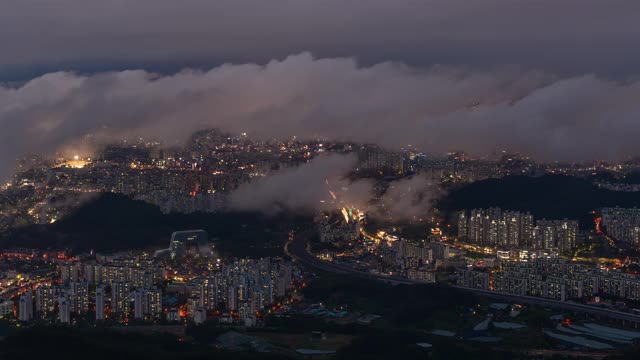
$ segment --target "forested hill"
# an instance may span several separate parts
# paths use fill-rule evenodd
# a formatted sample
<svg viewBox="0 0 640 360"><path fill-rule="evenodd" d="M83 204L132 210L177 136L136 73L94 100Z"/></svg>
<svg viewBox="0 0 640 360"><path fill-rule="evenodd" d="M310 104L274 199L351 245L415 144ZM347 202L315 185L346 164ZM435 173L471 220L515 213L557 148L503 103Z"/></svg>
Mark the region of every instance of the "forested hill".
<svg viewBox="0 0 640 360"><path fill-rule="evenodd" d="M30 226L16 229L4 235L0 240L0 248L15 246L41 248L53 247L58 248L70 248L79 251L87 251L91 249L98 251L113 251L167 247L172 232L189 229L205 229L215 241L223 255L236 256L263 256L276 255L282 253L282 243L291 227L304 222L306 219L282 215L275 217L268 217L258 213L246 213L230 212L226 213L162 214L156 206L131 199L122 195L106 193L96 199L83 205L72 214L54 224Z"/></svg>
<svg viewBox="0 0 640 360"><path fill-rule="evenodd" d="M439 209L450 213L454 211L465 209L495 207L512 210L530 211L538 218L558 219L565 218L583 219L592 211L602 207L640 207L640 192L619 192L598 188L587 180L568 176L547 175L540 177L512 176L497 179L490 179L473 183L452 191L439 202Z"/></svg>

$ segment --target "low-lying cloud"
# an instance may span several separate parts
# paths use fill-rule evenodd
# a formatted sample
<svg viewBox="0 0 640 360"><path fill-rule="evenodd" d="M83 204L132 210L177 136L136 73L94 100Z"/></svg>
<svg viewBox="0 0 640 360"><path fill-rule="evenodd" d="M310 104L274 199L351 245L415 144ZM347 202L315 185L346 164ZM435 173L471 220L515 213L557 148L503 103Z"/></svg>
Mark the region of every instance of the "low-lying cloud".
<svg viewBox="0 0 640 360"><path fill-rule="evenodd" d="M382 63L371 66L361 66L352 58L314 59L309 53L303 53L261 65L249 64L237 65L227 64L207 71L187 70L167 77L139 70L93 74L86 76L63 72L47 74L17 87L0 86L0 177L8 176L16 157L29 152L49 152L89 136L94 138L129 137L160 138L170 145L185 139L195 130L216 127L226 131L247 132L251 136L266 138L283 138L295 135L300 138L323 137L330 139L372 143L395 149L410 144L425 152L442 152L461 149L476 154L485 154L505 149L526 153L543 160L566 160L617 159L638 154L640 147L637 140L640 135L640 82L612 80L590 75L562 78L542 72L506 68L496 71L480 72L448 67L413 68L399 63Z"/></svg>
<svg viewBox="0 0 640 360"><path fill-rule="evenodd" d="M391 182L385 192L378 197L374 181L367 179L349 180L348 174L356 168L358 162L355 155L338 155L334 154L321 156L302 166L281 170L270 176L263 177L242 185L235 191L231 193L229 205L232 210L259 211L271 214L287 211L310 213L321 211L333 211L342 207L355 207L364 211L370 216L378 218L398 221L423 219L430 214L435 200L443 194L437 183L419 175Z"/></svg>
<svg viewBox="0 0 640 360"><path fill-rule="evenodd" d="M415 175L411 177L390 182L388 187L371 213L373 216L394 221L417 220L424 220L430 215L432 215L432 210L435 203L440 197L444 195L444 191L435 180L419 175Z"/></svg>
<svg viewBox="0 0 640 360"><path fill-rule="evenodd" d="M263 211L270 214L274 214L286 210L299 211L334 210L342 204L362 205L373 196L370 182L363 181L359 184L351 184L345 179L346 175L355 168L357 159L352 155L331 155L327 156L321 156L306 164L297 167L283 169L270 176L262 177L241 185L238 189L230 194L230 209L237 210ZM342 190L349 186L350 190Z"/></svg>

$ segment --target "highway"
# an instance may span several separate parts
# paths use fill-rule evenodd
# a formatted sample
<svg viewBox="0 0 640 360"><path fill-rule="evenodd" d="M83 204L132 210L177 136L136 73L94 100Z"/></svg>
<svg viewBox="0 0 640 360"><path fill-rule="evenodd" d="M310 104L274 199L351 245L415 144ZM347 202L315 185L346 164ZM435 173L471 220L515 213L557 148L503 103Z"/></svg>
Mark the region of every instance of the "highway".
<svg viewBox="0 0 640 360"><path fill-rule="evenodd" d="M326 272L341 274L347 274L367 279L381 281L395 285L400 284L410 285L421 284L426 284L426 282L411 280L402 277L374 274L343 265L318 259L310 253L309 244L309 231L295 234L285 246L285 252L291 257L310 268ZM453 288L469 291L489 297L497 299L550 308L566 311L571 311L585 313L595 316L600 316L632 323L637 327L640 326L640 316L628 313L586 305L528 296L524 296L507 294L481 289L474 289L456 286Z"/></svg>
<svg viewBox="0 0 640 360"><path fill-rule="evenodd" d="M600 316L627 322L634 323L636 327L640 326L640 316L629 313L603 308L587 305L571 302L564 302L556 300L541 298L537 297L506 294L488 290L465 288L466 287L452 286L456 288L469 291L489 297L506 301L514 302L550 308L558 310L586 313L595 316Z"/></svg>
<svg viewBox="0 0 640 360"><path fill-rule="evenodd" d="M405 278L394 276L387 276L378 274L374 274L356 269L349 266L338 264L333 262L323 261L318 259L310 253L309 248L308 235L308 231L299 233L292 237L290 241L285 246L285 253L301 263L311 268L326 272L342 274L347 274L368 279L381 281L393 284L424 284L426 282L410 280Z"/></svg>

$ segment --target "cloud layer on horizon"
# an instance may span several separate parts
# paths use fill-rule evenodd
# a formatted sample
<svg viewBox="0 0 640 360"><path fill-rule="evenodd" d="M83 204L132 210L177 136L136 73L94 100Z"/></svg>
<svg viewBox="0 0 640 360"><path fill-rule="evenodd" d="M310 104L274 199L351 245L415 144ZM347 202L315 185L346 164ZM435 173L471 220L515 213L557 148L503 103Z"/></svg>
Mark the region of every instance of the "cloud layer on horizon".
<svg viewBox="0 0 640 360"><path fill-rule="evenodd" d="M612 81L592 75L560 78L545 73L508 68L491 72L477 72L448 67L414 68L398 63L383 63L363 68L350 58L315 59L307 52L262 66L253 64L225 65L206 71L187 70L171 76L163 76L143 71L114 72L83 76L67 73L52 73L32 80L19 87L0 87L0 174L7 176L16 157L29 152L50 152L88 136L160 138L167 144L176 144L197 130L214 127L264 138L287 138L294 135L302 138L325 137L329 139L373 143L394 149L410 144L426 152L462 150L477 154L486 154L505 149L522 152L543 160L566 160L619 159L639 153L640 81Z"/></svg>

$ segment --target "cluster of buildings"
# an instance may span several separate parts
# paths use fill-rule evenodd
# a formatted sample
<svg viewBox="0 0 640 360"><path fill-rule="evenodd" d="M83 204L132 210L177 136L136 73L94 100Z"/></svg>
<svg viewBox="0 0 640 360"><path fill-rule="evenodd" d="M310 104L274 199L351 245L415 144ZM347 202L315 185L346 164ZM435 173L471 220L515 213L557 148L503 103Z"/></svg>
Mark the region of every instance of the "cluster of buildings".
<svg viewBox="0 0 640 360"><path fill-rule="evenodd" d="M604 228L607 234L618 241L636 245L640 244L640 209L634 208L614 208L604 208L600 209L601 219L599 226Z"/></svg>
<svg viewBox="0 0 640 360"><path fill-rule="evenodd" d="M392 273L403 276L411 280L416 280L428 282L435 282L435 270L437 266L449 259L449 246L440 242L415 242L400 238L391 242L383 242L378 249L378 255L380 258L378 270L384 273Z"/></svg>
<svg viewBox="0 0 640 360"><path fill-rule="evenodd" d="M255 177L260 177L284 167L297 166L324 152L330 144L323 144L321 140L301 141L295 140L266 142L249 139L245 134L233 136L213 130L196 132L186 146L178 148L167 148L158 142L141 140L110 145L98 152L94 158L56 154L55 158L31 154L19 159L13 181L0 185L0 231L27 223L47 224L62 218L82 200L72 201L73 194L112 192L121 194L157 205L164 213L177 212L183 213L220 211L228 206L227 193ZM341 151L340 146L333 146L332 151Z"/></svg>
<svg viewBox="0 0 640 360"><path fill-rule="evenodd" d="M528 157L520 154L506 153L496 158L473 158L462 152L449 152L444 157L430 156L419 154L415 157L414 167L416 172L426 174L435 179L439 179L444 182L461 183L467 183L494 178L499 178L509 175L527 175L540 174L545 171L540 165L535 163Z"/></svg>
<svg viewBox="0 0 640 360"><path fill-rule="evenodd" d="M360 173L371 176L388 176L392 177L405 175L410 170L411 166L409 156L407 153L401 152L394 152L385 150L373 145L363 145L358 151L359 164L357 169Z"/></svg>
<svg viewBox="0 0 640 360"><path fill-rule="evenodd" d="M50 283L51 279L58 274L58 262L66 260L65 253L53 250L39 251L33 249L17 248L0 250L0 302L4 299L10 299L15 297L23 292L45 283Z"/></svg>
<svg viewBox="0 0 640 360"><path fill-rule="evenodd" d="M46 320L55 320L67 324L80 319L89 318L99 320L110 318L118 321L130 318L141 320L158 321L162 314L162 292L161 287L165 278L164 268L151 259L103 256L97 255L96 259L88 261L66 262L59 263L59 278L36 287L35 291L29 290L19 296L18 319L27 322L35 319ZM133 301L133 308L129 305Z"/></svg>
<svg viewBox="0 0 640 360"><path fill-rule="evenodd" d="M107 321L115 323L127 323L131 321L158 323L188 321L199 323L214 318L223 323L237 323L255 327L261 313L283 298L293 288L294 270L292 263L278 258L241 259L204 273L194 271L192 277L176 280L166 275L170 268L161 265L160 260L154 258L121 256L98 256L92 260L60 263L58 278L22 292L12 300L0 301L0 317L14 316L21 322L50 321L66 324L74 324L81 321ZM183 257L181 261L190 261Z"/></svg>
<svg viewBox="0 0 640 360"><path fill-rule="evenodd" d="M631 184L621 183L602 181L595 181L594 184L597 187L613 191L628 192L636 192L640 191L640 184Z"/></svg>
<svg viewBox="0 0 640 360"><path fill-rule="evenodd" d="M211 276L193 279L181 289L189 295L187 310L197 324L205 321L207 312L219 311L222 315L218 321L225 322L238 321L246 326L255 326L259 315L266 307L271 306L283 298L293 288L294 270L291 262L273 258L263 258L259 259L241 259L222 267L221 271Z"/></svg>
<svg viewBox="0 0 640 360"><path fill-rule="evenodd" d="M325 219L318 223L318 232L321 243L332 243L337 244L342 243L346 243L357 240L360 236L360 223L357 221L341 222L343 221L330 222L329 219Z"/></svg>
<svg viewBox="0 0 640 360"><path fill-rule="evenodd" d="M469 269L463 270L458 273L457 285L462 287L487 290L514 295L538 297L562 301L571 300L591 300L597 296L617 299L640 300L640 278L634 275L611 271L570 261L563 258L548 259L540 258L531 262L509 261L501 261L499 271L492 271L477 269Z"/></svg>
<svg viewBox="0 0 640 360"><path fill-rule="evenodd" d="M438 157L425 154L410 146L399 152L388 151L373 145L359 146L358 153L359 162L358 171L369 175L395 177L415 172L428 175L428 177L446 182L466 183L493 178L498 178L508 175L530 175L545 172L545 168L537 164L528 157L520 154L506 154L494 159L475 159L462 152L451 152Z"/></svg>
<svg viewBox="0 0 640 360"><path fill-rule="evenodd" d="M556 250L561 254L566 255L570 254L575 247L579 227L578 221L565 219L561 220L549 220L543 219L535 221L534 216L528 212L509 211L498 208L490 208L486 209L474 209L469 212L463 211L458 214L458 239L469 243L504 249L515 248L522 248Z"/></svg>
<svg viewBox="0 0 640 360"><path fill-rule="evenodd" d="M300 272L291 262L280 258L238 259L228 264L215 257L207 233L201 229L173 232L168 248L149 253L129 251L110 255L87 253L71 257L62 252L21 249L11 249L0 252L0 318L8 318L23 322L55 322L65 324L76 324L82 322L105 321L109 323L147 322L152 323L192 322L201 323L207 320L255 326L263 314L292 294L295 279L300 278Z"/></svg>
<svg viewBox="0 0 640 360"><path fill-rule="evenodd" d="M103 149L93 158L59 155L54 160L34 153L19 160L13 182L1 186L0 207L0 230L24 223L48 223L58 220L74 208L73 204L82 201L54 201L73 193L110 192L119 193L156 205L165 213L217 212L228 207L228 192L255 177L260 177L282 168L296 166L326 152L355 152L359 159L356 172L359 176L398 177L414 173L422 173L443 182L464 183L515 174L554 173L566 173L565 168L557 164L537 165L526 156L506 153L496 159L473 159L463 153L456 152L440 156L427 155L410 146L400 151L388 151L377 146L327 142L323 140L299 141L293 138L287 141L267 142L250 139L246 134L230 135L214 130L196 132L186 146L179 148L168 148L155 141L143 140L113 144ZM593 173L593 165L580 168L576 174Z"/></svg>

